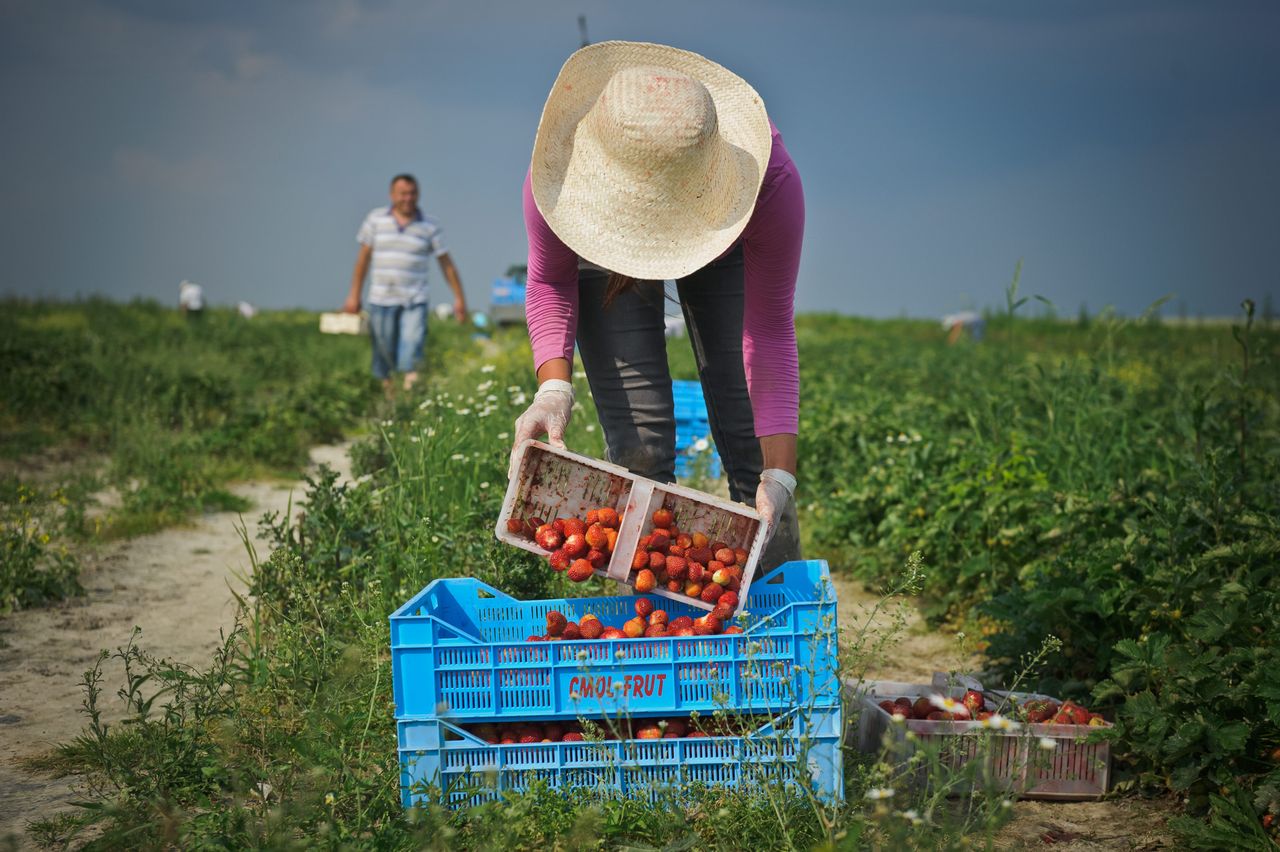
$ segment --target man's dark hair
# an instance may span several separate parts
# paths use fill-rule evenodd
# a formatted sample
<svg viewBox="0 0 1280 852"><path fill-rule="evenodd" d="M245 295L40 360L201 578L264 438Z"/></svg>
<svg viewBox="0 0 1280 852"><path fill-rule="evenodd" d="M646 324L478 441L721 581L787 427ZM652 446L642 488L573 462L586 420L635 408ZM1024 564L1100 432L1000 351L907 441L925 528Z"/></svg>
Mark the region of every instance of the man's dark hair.
<svg viewBox="0 0 1280 852"><path fill-rule="evenodd" d="M391 186L400 181L406 181L417 187L418 183L416 179L412 174L406 173L401 173L393 177L390 183Z"/></svg>

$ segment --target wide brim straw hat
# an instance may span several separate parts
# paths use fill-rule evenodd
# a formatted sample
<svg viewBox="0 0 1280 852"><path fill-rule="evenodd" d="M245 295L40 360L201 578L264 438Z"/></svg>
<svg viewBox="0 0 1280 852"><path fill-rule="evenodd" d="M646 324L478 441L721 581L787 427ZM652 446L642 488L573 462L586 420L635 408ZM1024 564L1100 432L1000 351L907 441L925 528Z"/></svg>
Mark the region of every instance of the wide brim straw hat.
<svg viewBox="0 0 1280 852"><path fill-rule="evenodd" d="M727 69L695 53L657 44L613 41L586 46L567 58L544 105L531 161L532 198L554 233L579 256L605 269L640 279L682 278L722 255L738 238L750 219L771 153L771 127L762 99L748 83Z"/></svg>

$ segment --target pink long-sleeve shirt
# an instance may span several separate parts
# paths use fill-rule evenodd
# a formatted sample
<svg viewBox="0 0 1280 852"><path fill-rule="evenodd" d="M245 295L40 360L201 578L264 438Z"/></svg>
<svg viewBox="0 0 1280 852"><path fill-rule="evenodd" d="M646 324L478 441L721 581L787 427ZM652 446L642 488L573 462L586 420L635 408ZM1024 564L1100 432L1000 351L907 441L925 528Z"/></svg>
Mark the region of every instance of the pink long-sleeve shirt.
<svg viewBox="0 0 1280 852"><path fill-rule="evenodd" d="M799 370L794 318L794 296L804 228L805 208L800 176L774 126L771 155L752 215L739 240L744 256L743 361L757 436L798 433ZM528 240L528 263L526 313L536 370L549 360L560 357L572 362L577 326L579 257L554 234L535 204L528 174L523 187L523 208Z"/></svg>

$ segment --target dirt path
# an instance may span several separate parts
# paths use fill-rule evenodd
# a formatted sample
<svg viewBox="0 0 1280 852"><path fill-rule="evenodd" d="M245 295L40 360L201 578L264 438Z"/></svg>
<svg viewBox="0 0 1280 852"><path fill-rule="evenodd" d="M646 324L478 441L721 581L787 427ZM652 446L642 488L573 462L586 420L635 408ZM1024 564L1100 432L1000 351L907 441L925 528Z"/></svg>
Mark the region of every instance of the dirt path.
<svg viewBox="0 0 1280 852"><path fill-rule="evenodd" d="M204 665L235 618L235 602L230 589L241 590L250 561L236 528L242 520L238 513L208 513L190 525L112 544L91 560L80 576L87 595L53 608L21 612L0 621L0 849L9 838L23 848L22 832L28 821L68 808L73 793L68 779L52 780L26 772L16 761L43 753L77 735L83 727L81 678L103 649L114 649L127 643L135 625L143 629L138 644L158 655L192 665ZM267 511L285 512L291 496L296 501L304 495L299 481L267 481L240 484L230 489L253 504L243 517L252 537L257 519ZM349 479L348 444L313 448L312 464L326 463ZM115 708L118 684L108 679L104 684L104 703ZM118 676L118 666L105 669L109 676Z"/></svg>

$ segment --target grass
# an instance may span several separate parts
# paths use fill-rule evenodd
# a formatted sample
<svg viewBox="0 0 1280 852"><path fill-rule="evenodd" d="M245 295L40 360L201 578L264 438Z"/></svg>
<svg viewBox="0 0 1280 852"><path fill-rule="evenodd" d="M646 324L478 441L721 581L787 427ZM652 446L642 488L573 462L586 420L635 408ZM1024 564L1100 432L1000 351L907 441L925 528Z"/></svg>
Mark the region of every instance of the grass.
<svg viewBox="0 0 1280 852"><path fill-rule="evenodd" d="M1185 838L1246 832L1261 812L1280 808L1276 772L1256 756L1268 742L1278 746L1273 638L1253 631L1275 612L1276 383L1270 328L1212 329L1172 329L1105 318L1079 324L1018 319L993 317L983 343L947 346L933 324L811 316L798 323L803 368L800 503L807 550L886 588L887 606L922 593L931 613L982 636L991 666L1010 682L1103 696L1118 722L1120 769L1130 788L1177 789L1190 806L1176 830ZM772 788L741 793L698 791L694 808L590 798L538 788L456 814L437 807L400 809L386 615L435 577L472 576L523 599L609 593L597 580L573 587L526 553L498 545L490 533L503 493L511 424L532 394L528 348L519 329L479 341L452 326L433 333L427 385L381 410L352 454L359 482L341 485L329 470L311 477L302 517L264 517L250 591L242 603L240 626L207 668L177 668L126 645L87 676L86 735L61 749L49 766L85 774L89 807L75 818L42 822L39 836L51 846L101 833L103 845L378 848L961 848L985 845L1008 817L1004 794L983 784L975 761L959 772L946 767L946 754L920 750L926 784L912 784L895 763L845 752L846 805L828 808ZM845 676L856 678L893 644L896 620L886 632L866 626L843 637ZM598 456L602 445L583 380L567 442L575 450ZM129 723L106 728L94 714L108 699L100 684L124 669ZM674 341L673 374L693 378L686 343ZM1043 665L1021 677L1017 660L1044 650ZM954 805L949 791L977 789ZM1201 711L1178 704L1190 694Z"/></svg>
<svg viewBox="0 0 1280 852"><path fill-rule="evenodd" d="M319 335L314 313L269 311L247 321L231 310L214 309L192 319L152 303L116 304L97 300L70 304L8 301L0 310L0 510L9 558L0 580L0 611L28 606L76 592L74 550L87 543L136 535L178 523L200 511L246 511L250 505L227 488L229 482L267 475L295 475L306 462L310 445L336 440L357 424L377 399L377 389L366 368L367 342L362 339ZM119 505L105 509L99 498L114 494Z"/></svg>

